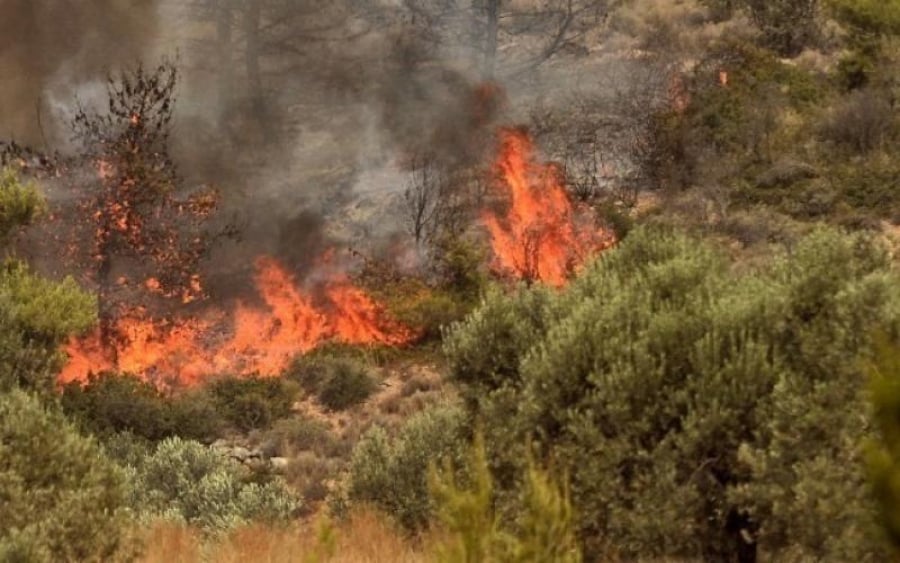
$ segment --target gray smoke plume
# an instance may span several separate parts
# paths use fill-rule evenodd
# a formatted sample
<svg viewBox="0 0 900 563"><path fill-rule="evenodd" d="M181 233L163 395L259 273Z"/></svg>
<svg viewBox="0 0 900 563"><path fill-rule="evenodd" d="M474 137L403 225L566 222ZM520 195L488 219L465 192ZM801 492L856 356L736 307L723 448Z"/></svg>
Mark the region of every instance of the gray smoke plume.
<svg viewBox="0 0 900 563"><path fill-rule="evenodd" d="M38 145L60 139L62 132L51 111L50 98L67 99L72 97L75 86L103 78L109 69L124 64L131 64L140 59L145 49L155 36L157 29L157 0L0 0L0 97L0 138L14 138L26 144Z"/></svg>

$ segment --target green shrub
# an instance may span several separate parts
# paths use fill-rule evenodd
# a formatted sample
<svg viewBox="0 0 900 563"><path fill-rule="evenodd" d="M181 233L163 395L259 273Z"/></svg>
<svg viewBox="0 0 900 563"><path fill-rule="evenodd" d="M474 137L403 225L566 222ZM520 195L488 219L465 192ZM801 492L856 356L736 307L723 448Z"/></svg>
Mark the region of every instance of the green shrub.
<svg viewBox="0 0 900 563"><path fill-rule="evenodd" d="M286 377L298 382L307 393L315 395L321 404L333 411L343 410L366 400L377 389L378 384L362 362L351 357L339 356L309 355L297 358L285 374Z"/></svg>
<svg viewBox="0 0 900 563"><path fill-rule="evenodd" d="M89 432L102 436L125 432L142 439L157 441L173 436L210 442L220 432L223 421L206 393L188 390L168 395L159 390L156 386L135 376L123 374L102 373L91 375L85 385L78 382L70 383L62 387L61 404L64 412L82 425Z"/></svg>
<svg viewBox="0 0 900 563"><path fill-rule="evenodd" d="M34 183L22 183L18 176L12 169L0 168L0 246L6 244L11 233L18 227L29 224L45 210L46 205Z"/></svg>
<svg viewBox="0 0 900 563"><path fill-rule="evenodd" d="M217 410L225 420L235 428L241 431L267 428L277 420L288 416L299 391L293 383L282 378L275 378L255 376L244 377L228 376L212 380L205 388Z"/></svg>
<svg viewBox="0 0 900 563"><path fill-rule="evenodd" d="M876 340L875 355L868 368L872 390L872 398L875 421L878 434L865 445L870 477L873 487L874 497L878 505L880 523L896 555L900 552L900 463L900 348L885 334L879 334Z"/></svg>
<svg viewBox="0 0 900 563"><path fill-rule="evenodd" d="M449 563L462 563L481 561L579 563L582 559L576 538L574 512L565 486L560 486L550 473L540 468L529 458L528 469L523 487L523 509L519 515L513 532L505 531L494 513L493 481L487 461L483 440L478 433L467 464L462 473L469 478L461 481L457 476L460 472L448 460L439 471L433 463L429 469L429 489L435 502L438 519L446 529L449 537L437 545L436 555L438 561Z"/></svg>
<svg viewBox="0 0 900 563"><path fill-rule="evenodd" d="M425 526L432 514L432 504L428 494L427 473L429 464L445 458L458 460L461 451L462 413L459 409L451 407L438 407L413 416L404 424L395 438L391 438L381 426L375 426L363 435L353 452L346 484L346 500L351 503L372 504L394 517L405 528L415 530Z"/></svg>
<svg viewBox="0 0 900 563"><path fill-rule="evenodd" d="M511 517L520 512L519 488L526 470L523 444L531 436L540 454L555 460L571 473L573 502L586 553L603 553L608 546L625 558L661 558L727 560L757 556L779 560L883 560L882 548L867 530L873 515L857 445L870 433L860 357L866 351L868 330L872 325L900 323L898 285L882 248L864 236L819 228L766 265L736 270L717 248L682 234L640 228L586 270L568 289L558 293L539 288L510 295L491 295L483 307L449 333L445 344L453 379L457 381L471 417L482 419L500 510Z"/></svg>
<svg viewBox="0 0 900 563"><path fill-rule="evenodd" d="M31 273L24 264L12 260L0 264L0 390L9 389L17 386L47 394L52 393L58 371L63 365L64 357L59 348L68 336L89 329L96 317L96 299L82 291L71 277L59 282L49 281Z"/></svg>
<svg viewBox="0 0 900 563"><path fill-rule="evenodd" d="M74 427L58 412L45 407L21 390L0 394L0 561L81 561L110 559L122 545L128 521L123 509L126 501L125 474L106 458L94 439L81 437Z"/></svg>
<svg viewBox="0 0 900 563"><path fill-rule="evenodd" d="M266 434L264 440L269 443L273 452L283 456L289 453L304 451L311 451L317 454L328 456L335 450L335 440L326 423L303 417L292 417L277 421Z"/></svg>
<svg viewBox="0 0 900 563"><path fill-rule="evenodd" d="M253 521L274 522L288 518L298 506L298 502L279 478L262 484L248 481L247 471L235 462L197 442L174 437L160 442L153 453L133 468L132 489L132 508L146 520L160 517L182 521L198 526L208 531L222 531Z"/></svg>

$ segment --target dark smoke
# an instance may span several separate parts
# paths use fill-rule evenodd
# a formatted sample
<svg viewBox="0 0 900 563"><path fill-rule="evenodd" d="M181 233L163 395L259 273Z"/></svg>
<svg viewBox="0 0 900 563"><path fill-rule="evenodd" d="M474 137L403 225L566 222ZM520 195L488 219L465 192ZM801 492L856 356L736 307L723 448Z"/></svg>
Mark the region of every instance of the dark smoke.
<svg viewBox="0 0 900 563"><path fill-rule="evenodd" d="M73 87L103 78L110 69L139 61L157 32L157 0L0 0L0 88L0 139L14 138L30 146L65 139L65 132L50 110L50 97L68 101L74 96Z"/></svg>

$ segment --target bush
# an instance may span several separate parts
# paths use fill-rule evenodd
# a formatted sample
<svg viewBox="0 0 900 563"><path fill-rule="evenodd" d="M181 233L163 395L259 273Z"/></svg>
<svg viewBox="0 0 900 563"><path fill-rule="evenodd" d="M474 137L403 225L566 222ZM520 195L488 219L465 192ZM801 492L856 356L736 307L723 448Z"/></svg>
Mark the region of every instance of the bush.
<svg viewBox="0 0 900 563"><path fill-rule="evenodd" d="M306 392L316 396L319 402L332 411L343 410L365 401L379 386L362 362L350 357L315 355L297 357L285 376L299 383Z"/></svg>
<svg viewBox="0 0 900 563"><path fill-rule="evenodd" d="M245 432L254 429L262 429L270 427L275 421L289 415L299 391L292 383L281 378L272 378L256 376L242 377L228 376L212 380L205 388L217 410L226 421L238 430Z"/></svg>
<svg viewBox="0 0 900 563"><path fill-rule="evenodd" d="M833 112L823 129L823 135L827 139L858 154L865 154L881 146L887 139L893 128L894 116L891 104L884 97L869 89L855 91L845 98Z"/></svg>
<svg viewBox="0 0 900 563"><path fill-rule="evenodd" d="M88 329L94 323L96 310L96 299L82 291L71 277L59 282L50 281L30 273L25 265L14 261L0 263L0 390L7 390L13 387L20 387L52 395L58 371L63 365L64 356L59 349L68 336Z"/></svg>
<svg viewBox="0 0 900 563"><path fill-rule="evenodd" d="M414 416L404 424L395 438L390 438L382 427L375 426L365 433L354 449L346 482L346 500L351 503L372 504L394 517L401 525L410 530L419 529L426 525L432 514L432 504L429 497L427 475L429 464L447 458L458 460L461 452L462 413L459 409L451 407L437 407Z"/></svg>
<svg viewBox="0 0 900 563"><path fill-rule="evenodd" d="M145 520L160 518L173 519L196 525L208 531L222 531L253 521L274 522L288 518L298 506L298 502L280 480L275 479L263 484L248 481L244 469L235 462L197 442L174 437L160 442L153 453L133 468L132 497L133 508Z"/></svg>
<svg viewBox="0 0 900 563"><path fill-rule="evenodd" d="M305 451L310 451L320 455L329 456L335 449L335 439L332 435L327 424L307 418L299 417L292 417L277 421L266 434L264 440L270 444L273 451L278 455L284 456L290 453Z"/></svg>
<svg viewBox="0 0 900 563"><path fill-rule="evenodd" d="M80 436L72 425L58 412L45 408L34 398L19 390L0 395L0 524L0 561L69 561L106 560L112 557L122 545L127 518L123 511L126 500L125 474L105 457L94 440Z"/></svg>
<svg viewBox="0 0 900 563"><path fill-rule="evenodd" d="M876 324L898 325L900 303L885 251L864 236L819 228L763 268L736 270L715 247L683 235L641 228L604 255L561 294L537 289L490 297L483 307L449 333L445 345L452 371L472 416L481 418L501 508L513 516L521 510L517 492L525 471L523 443L531 436L539 450L572 473L572 496L586 553L602 553L607 546L623 557L731 560L760 556L777 560L883 560L882 548L866 528L873 516L857 446L870 431L859 355L866 352L868 328Z"/></svg>
<svg viewBox="0 0 900 563"><path fill-rule="evenodd" d="M763 45L773 50L782 56L791 57L799 54L807 47L819 40L820 32L818 25L819 15L819 0L740 0L760 32Z"/></svg>
<svg viewBox="0 0 900 563"><path fill-rule="evenodd" d="M0 246L6 244L10 236L16 228L30 223L44 211L46 205L34 183L22 183L17 175L12 169L0 168Z"/></svg>
<svg viewBox="0 0 900 563"><path fill-rule="evenodd" d="M220 416L206 394L196 391L187 391L167 396L154 385L135 376L110 373L91 374L86 383L72 382L62 387L61 404L64 412L78 422L89 432L104 437L123 432L127 432L135 437L153 441L157 441L173 436L203 441L211 441L219 432L223 424Z"/></svg>
<svg viewBox="0 0 900 563"><path fill-rule="evenodd" d="M436 552L438 562L461 563L473 561L505 561L571 563L580 563L582 559L575 535L575 519L568 493L553 477L530 460L524 486L524 509L518 519L516 532L512 534L502 529L493 511L493 481L487 461L483 440L477 434L467 466L462 473L469 476L469 487L461 484L451 463L445 463L440 471L433 463L429 470L429 488L435 501L438 518L448 531L447 538L438 544Z"/></svg>

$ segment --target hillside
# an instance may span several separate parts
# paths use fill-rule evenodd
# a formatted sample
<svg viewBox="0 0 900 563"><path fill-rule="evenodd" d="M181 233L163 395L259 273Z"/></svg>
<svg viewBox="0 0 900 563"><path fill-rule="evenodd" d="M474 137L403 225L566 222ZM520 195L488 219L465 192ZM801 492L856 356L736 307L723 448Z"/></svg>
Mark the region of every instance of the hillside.
<svg viewBox="0 0 900 563"><path fill-rule="evenodd" d="M893 0L495 0L463 1L85 0L60 19L51 0L0 3L0 31L10 42L0 53L0 214L0 561L538 561L888 561L900 551L900 299L896 252L900 241L900 120L897 115L900 2Z"/></svg>

